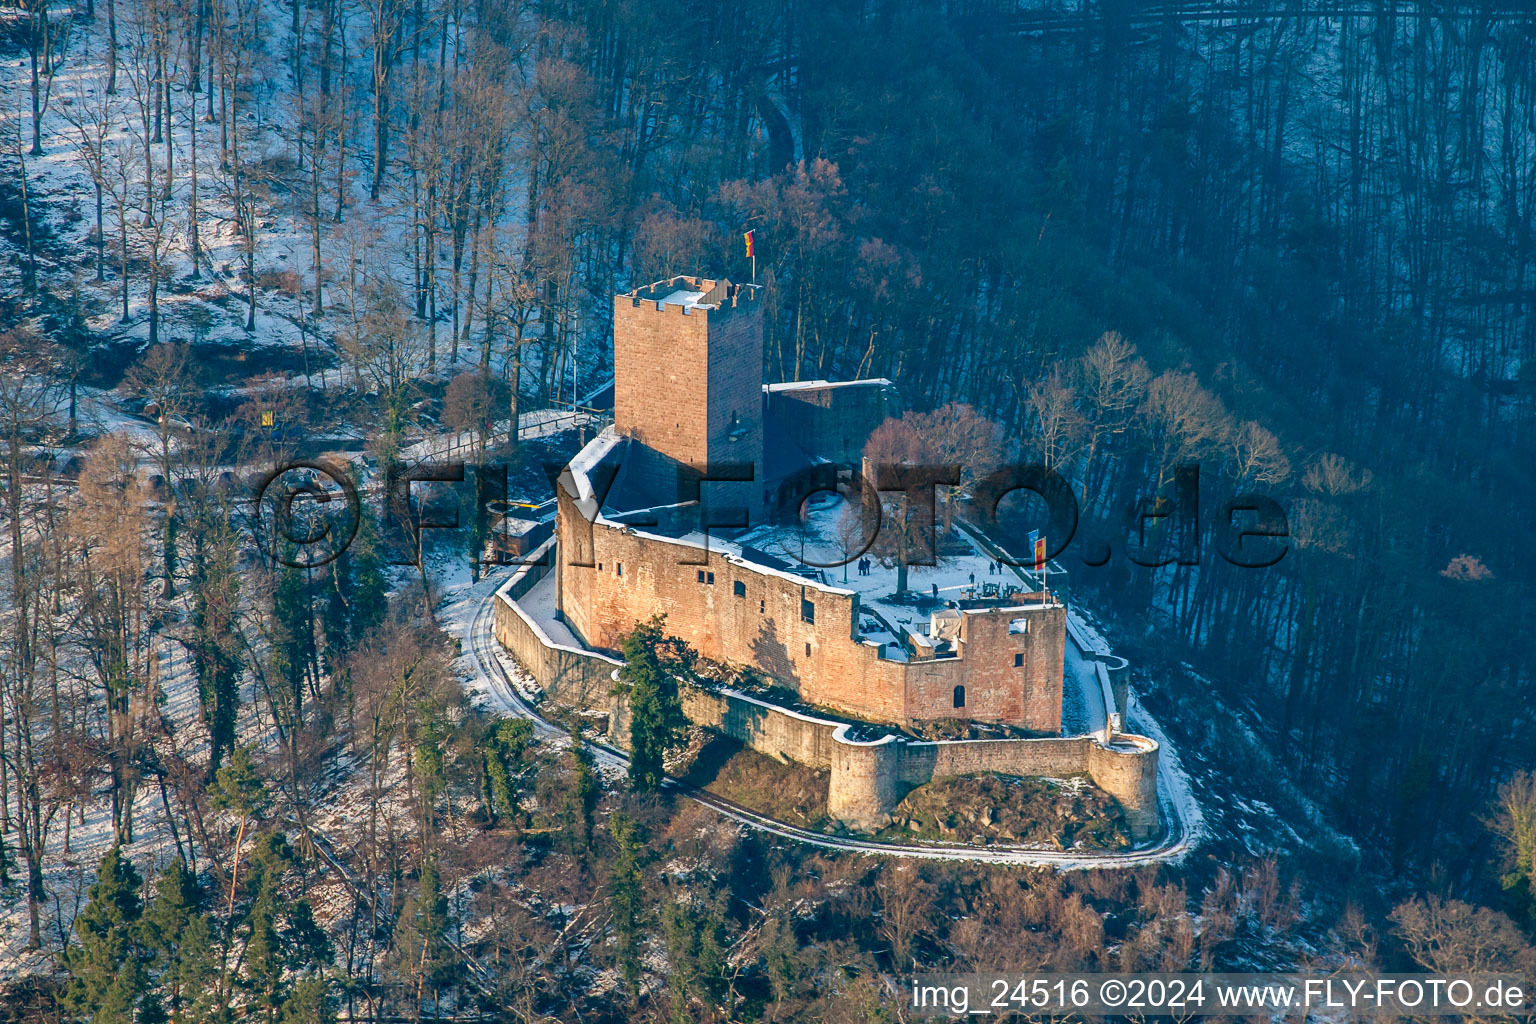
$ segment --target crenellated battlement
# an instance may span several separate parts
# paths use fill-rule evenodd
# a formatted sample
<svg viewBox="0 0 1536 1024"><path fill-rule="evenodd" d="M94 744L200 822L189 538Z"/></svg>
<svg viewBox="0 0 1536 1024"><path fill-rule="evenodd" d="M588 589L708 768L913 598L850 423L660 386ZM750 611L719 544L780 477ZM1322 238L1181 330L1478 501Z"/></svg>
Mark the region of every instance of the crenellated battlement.
<svg viewBox="0 0 1536 1024"><path fill-rule="evenodd" d="M679 463L697 465L734 463L764 466L762 418L763 304L756 301L757 286L678 274L614 297L615 428ZM755 521L763 508L763 487L758 483L712 487L716 500L749 509Z"/></svg>
<svg viewBox="0 0 1536 1024"><path fill-rule="evenodd" d="M699 314L728 314L741 309L754 308L761 286L753 284L738 284L726 279L709 279L678 275L615 296L616 304L627 302L630 308L652 307L658 313L687 316Z"/></svg>

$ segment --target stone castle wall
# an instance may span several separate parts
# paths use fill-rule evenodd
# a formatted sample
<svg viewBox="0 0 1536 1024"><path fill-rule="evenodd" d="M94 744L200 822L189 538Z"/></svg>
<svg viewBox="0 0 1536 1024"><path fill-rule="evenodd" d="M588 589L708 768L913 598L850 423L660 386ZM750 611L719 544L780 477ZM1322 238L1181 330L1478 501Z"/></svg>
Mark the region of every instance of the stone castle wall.
<svg viewBox="0 0 1536 1024"><path fill-rule="evenodd" d="M829 772L828 814L851 827L873 831L888 823L891 810L910 789L934 779L984 773L1056 777L1085 774L1123 806L1136 839L1150 838L1159 830L1156 778L1158 753L1157 743L1142 737L1116 735L1107 746L1097 737L922 742L892 735L867 743L850 738L847 725L789 710L734 691L686 687L682 705L691 722L727 735L766 755ZM517 599L547 570L526 566L498 593L495 612L497 636L554 701L584 707L610 702L609 740L622 747L628 745L628 711L621 699L611 696L611 673L620 662L601 654L555 645L517 605Z"/></svg>
<svg viewBox="0 0 1536 1024"><path fill-rule="evenodd" d="M1066 611L1058 606L1029 608L1015 613L963 615L963 656L905 662L883 659L878 645L854 638L857 594L758 566L737 557L598 521L589 528L564 488L556 488L561 551L582 552L579 559L561 560L559 605L573 631L590 646L612 650L634 625L658 613L666 614L669 631L687 640L703 657L728 665L750 666L796 690L804 702L831 707L859 717L898 724L955 717L1012 724L1045 733L1060 731ZM1029 623L1023 632L1009 632L1015 618ZM955 707L956 686L964 686L963 707Z"/></svg>
<svg viewBox="0 0 1536 1024"><path fill-rule="evenodd" d="M710 691L686 688L682 707L691 722L727 735L768 756L830 772L828 802L829 816L857 829L877 830L889 822L892 809L911 789L936 779L983 774L1058 778L1084 774L1124 808L1133 837L1143 840L1159 831L1156 779L1159 746L1146 737L1119 735L1106 746L1098 736L927 742L891 735L870 742L849 738L847 725L785 709L730 690ZM628 713L619 705L611 719L610 740L620 746L628 746Z"/></svg>
<svg viewBox="0 0 1536 1024"><path fill-rule="evenodd" d="M561 561L559 603L572 630L590 646L616 650L620 637L656 613L666 614L668 631L686 639L701 656L721 663L752 666L798 690L805 701L845 707L877 720L903 721L908 713L902 664L881 660L878 647L852 640L855 594L829 590L792 577L765 574L721 552L705 552L697 547L598 523L591 530L590 568ZM586 532L568 496L557 488L560 542ZM812 602L811 622L802 613L801 601Z"/></svg>
<svg viewBox="0 0 1536 1024"><path fill-rule="evenodd" d="M714 692L688 687L683 697L683 708L690 721L736 739L755 750L781 761L791 761L820 771L832 768L838 742L835 737L840 724L807 716L732 692Z"/></svg>
<svg viewBox="0 0 1536 1024"><path fill-rule="evenodd" d="M1126 811L1133 835L1139 838L1156 834L1160 829L1157 789L1158 744L1152 738L1128 734L1112 735L1107 745L1092 737L1087 749L1089 776L1099 788L1115 798Z"/></svg>
<svg viewBox="0 0 1536 1024"><path fill-rule="evenodd" d="M864 446L871 433L888 418L898 413L900 404L894 386L885 378L852 382L804 382L767 388L763 396L767 419L777 424L802 451L813 452L837 464L855 466L860 463Z"/></svg>
<svg viewBox="0 0 1536 1024"><path fill-rule="evenodd" d="M542 545L500 590L494 603L494 631L497 639L544 689L548 696L563 705L580 708L605 705L613 688L612 673L622 662L597 652L556 644L516 602L549 572L553 540Z"/></svg>

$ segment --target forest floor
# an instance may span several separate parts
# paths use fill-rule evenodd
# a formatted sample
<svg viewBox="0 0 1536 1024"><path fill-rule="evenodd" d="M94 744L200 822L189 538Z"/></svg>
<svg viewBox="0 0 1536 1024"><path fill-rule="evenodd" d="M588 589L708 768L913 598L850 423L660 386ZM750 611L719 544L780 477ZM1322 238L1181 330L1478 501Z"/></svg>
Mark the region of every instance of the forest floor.
<svg viewBox="0 0 1536 1024"><path fill-rule="evenodd" d="M159 339L189 344L200 372L217 389L236 389L263 375L301 389L340 382L346 358L342 342L366 303L354 289L361 276L388 282L408 302L416 273L411 254L417 225L408 177L392 164L377 200L369 196L373 158L370 133L347 134L341 160L331 153L316 267L314 231L299 190L283 177L305 160L299 111L304 101L289 62L288 6L280 0L258 0L260 22L274 30L274 38L250 50L249 86L241 91L238 141L244 179L222 158L235 127L209 113L210 93L189 90L185 67L170 69L170 110L164 132L147 137L138 99L152 70L143 65L149 48L128 43L141 12L135 6L120 14L117 89L109 95L107 20L54 9L56 73L44 81L39 156L30 152L31 69L17 31L0 36L0 102L11 138L0 148L0 258L11 269L0 301L90 349L81 382L111 388L150 338L150 270L159 265ZM441 382L481 363L481 335L467 330L454 342L451 300L440 283L438 316L416 324L438 353L435 373L417 372L418 380ZM560 356L581 361L572 380L601 388L606 339L593 338ZM145 175L164 176L168 158L177 172L155 219L140 208ZM28 257L28 233L23 224L23 178L37 288L28 296L16 287ZM192 164L194 133L200 181L195 204L198 260L192 260L193 194L183 170ZM102 152L103 215L98 235L91 152ZM534 345L521 352L525 378L542 378L542 347ZM243 236L235 202L240 180L245 180L252 235ZM349 69L358 96L366 93L365 67ZM573 387L560 386L560 402L569 404ZM451 256L438 253L439 277ZM322 295L318 314L313 303L317 282ZM505 373L500 351L491 369ZM254 324L247 327L254 293Z"/></svg>

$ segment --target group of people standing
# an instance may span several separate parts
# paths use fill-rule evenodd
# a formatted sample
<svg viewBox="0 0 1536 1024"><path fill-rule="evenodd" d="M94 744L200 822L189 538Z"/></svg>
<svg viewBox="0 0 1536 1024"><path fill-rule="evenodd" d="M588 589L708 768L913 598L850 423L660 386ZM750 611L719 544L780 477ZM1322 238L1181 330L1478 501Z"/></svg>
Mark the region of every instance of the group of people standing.
<svg viewBox="0 0 1536 1024"><path fill-rule="evenodd" d="M857 563L858 576L869 576L872 570L873 560L867 557L861 557ZM988 567L988 575L997 575L1002 573L1002 567L999 563L989 560ZM969 574L970 584L975 585L975 572Z"/></svg>

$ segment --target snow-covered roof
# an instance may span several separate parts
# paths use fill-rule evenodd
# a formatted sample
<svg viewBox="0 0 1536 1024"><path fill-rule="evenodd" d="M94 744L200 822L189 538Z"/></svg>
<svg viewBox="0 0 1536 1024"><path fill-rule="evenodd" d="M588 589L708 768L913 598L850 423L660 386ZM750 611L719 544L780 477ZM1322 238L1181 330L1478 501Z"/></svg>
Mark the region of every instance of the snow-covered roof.
<svg viewBox="0 0 1536 1024"><path fill-rule="evenodd" d="M573 458L560 475L559 482L573 498L584 517L591 519L595 517L600 506L600 499L595 495L589 476L591 471L619 441L620 437L610 425L589 443Z"/></svg>
<svg viewBox="0 0 1536 1024"><path fill-rule="evenodd" d="M1052 595L1041 601L1023 605L1007 605L1000 602L988 601L984 603L979 601L973 606L960 608L960 613L966 615L1000 613L1024 613L1062 607L1059 601Z"/></svg>
<svg viewBox="0 0 1536 1024"><path fill-rule="evenodd" d="M679 535L670 535L623 522L626 512L616 518L602 514L600 501L595 492L590 474L624 438L610 425L582 449L568 464L560 475L560 483L585 518L599 524L618 528L655 541L714 552L730 562L747 567L761 574L785 579L803 587L831 595L851 596L856 592L770 565L761 553L729 540L695 530Z"/></svg>
<svg viewBox="0 0 1536 1024"><path fill-rule="evenodd" d="M698 308L713 309L713 305L706 305L699 302L705 295L705 291L693 291L685 289L676 289L658 301L664 305L679 305L691 308Z"/></svg>
<svg viewBox="0 0 1536 1024"><path fill-rule="evenodd" d="M823 379L774 383L762 385L765 392L774 392L836 388L859 386L875 386L894 387L892 381L886 378L867 378L847 381L830 381Z"/></svg>

